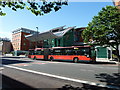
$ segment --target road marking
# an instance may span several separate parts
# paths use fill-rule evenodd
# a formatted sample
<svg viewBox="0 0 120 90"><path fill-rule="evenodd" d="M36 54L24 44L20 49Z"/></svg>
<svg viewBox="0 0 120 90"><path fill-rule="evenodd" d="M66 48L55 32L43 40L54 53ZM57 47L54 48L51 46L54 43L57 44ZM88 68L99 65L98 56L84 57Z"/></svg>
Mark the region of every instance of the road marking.
<svg viewBox="0 0 120 90"><path fill-rule="evenodd" d="M45 64L47 63L35 62L33 62L31 63L29 64Z"/></svg>
<svg viewBox="0 0 120 90"><path fill-rule="evenodd" d="M30 66L27 64L21 63L23 64L14 64L12 65L19 66Z"/></svg>
<svg viewBox="0 0 120 90"><path fill-rule="evenodd" d="M61 63L59 62L54 62L50 61L47 63Z"/></svg>
<svg viewBox="0 0 120 90"><path fill-rule="evenodd" d="M120 89L120 87L108 85L105 85L93 82L81 80L70 78L56 75L45 73L31 70L21 68L7 65L3 65L6 67L15 69L28 72L36 74L43 75L56 78L65 80L72 81L74 82L87 84L92 85L103 87L113 88L118 89Z"/></svg>
<svg viewBox="0 0 120 90"><path fill-rule="evenodd" d="M29 66L35 64L46 64L46 63L34 62L30 63L25 64L27 63L17 64L13 64L11 65L20 66Z"/></svg>
<svg viewBox="0 0 120 90"><path fill-rule="evenodd" d="M0 71L4 69L4 67L0 67Z"/></svg>

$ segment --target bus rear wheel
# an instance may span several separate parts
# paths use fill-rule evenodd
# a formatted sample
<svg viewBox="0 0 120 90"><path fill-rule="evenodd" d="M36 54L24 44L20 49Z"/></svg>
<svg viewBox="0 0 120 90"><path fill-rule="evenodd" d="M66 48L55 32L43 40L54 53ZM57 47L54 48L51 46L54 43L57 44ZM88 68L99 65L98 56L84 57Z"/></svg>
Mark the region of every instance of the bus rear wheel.
<svg viewBox="0 0 120 90"><path fill-rule="evenodd" d="M74 63L78 63L78 58L74 58L73 61Z"/></svg>
<svg viewBox="0 0 120 90"><path fill-rule="evenodd" d="M55 59L52 57L50 57L50 60L53 61Z"/></svg>

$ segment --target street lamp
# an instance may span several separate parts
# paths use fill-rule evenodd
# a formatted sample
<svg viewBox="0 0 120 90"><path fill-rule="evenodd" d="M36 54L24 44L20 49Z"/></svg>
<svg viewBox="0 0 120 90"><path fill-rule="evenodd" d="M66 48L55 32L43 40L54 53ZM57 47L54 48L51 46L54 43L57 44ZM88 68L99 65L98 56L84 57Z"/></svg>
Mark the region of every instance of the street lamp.
<svg viewBox="0 0 120 90"><path fill-rule="evenodd" d="M38 27L36 27L37 31L36 40L36 49L38 46Z"/></svg>

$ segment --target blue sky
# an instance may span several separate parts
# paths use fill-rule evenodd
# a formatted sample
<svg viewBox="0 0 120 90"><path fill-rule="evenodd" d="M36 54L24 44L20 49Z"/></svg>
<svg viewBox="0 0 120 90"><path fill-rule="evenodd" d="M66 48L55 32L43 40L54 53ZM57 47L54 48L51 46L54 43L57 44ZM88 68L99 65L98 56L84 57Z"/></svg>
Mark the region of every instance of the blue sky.
<svg viewBox="0 0 120 90"><path fill-rule="evenodd" d="M69 2L69 5L67 6L63 6L62 9L57 12L52 12L43 16L36 16L29 11L27 10L18 10L17 12L13 11L8 8L5 8L4 10L7 14L6 16L0 17L0 37L7 37L11 39L11 37L12 31L18 28L22 27L34 30L36 30L36 27L39 27L39 32L43 32L51 29L54 28L61 26L66 25L66 27L76 26L77 27L86 27L89 22L91 21L93 16L97 15L98 12L104 7L108 5L112 5L113 7L113 3L111 2Z"/></svg>

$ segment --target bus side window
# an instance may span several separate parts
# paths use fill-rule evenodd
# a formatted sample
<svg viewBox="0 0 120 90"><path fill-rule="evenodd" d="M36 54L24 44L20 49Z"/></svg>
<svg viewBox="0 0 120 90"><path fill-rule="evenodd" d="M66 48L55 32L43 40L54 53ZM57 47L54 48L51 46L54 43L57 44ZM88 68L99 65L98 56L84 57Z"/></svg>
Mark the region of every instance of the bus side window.
<svg viewBox="0 0 120 90"><path fill-rule="evenodd" d="M73 50L72 54L73 52L73 55L78 55L78 51L77 50Z"/></svg>
<svg viewBox="0 0 120 90"><path fill-rule="evenodd" d="M41 55L41 51L36 51L37 56L38 55Z"/></svg>
<svg viewBox="0 0 120 90"><path fill-rule="evenodd" d="M73 50L69 50L67 51L68 55L73 55Z"/></svg>
<svg viewBox="0 0 120 90"><path fill-rule="evenodd" d="M81 55L81 51L79 50L77 50L76 53L76 55Z"/></svg>
<svg viewBox="0 0 120 90"><path fill-rule="evenodd" d="M41 51L41 55L44 55L44 51Z"/></svg>
<svg viewBox="0 0 120 90"><path fill-rule="evenodd" d="M54 50L50 50L50 55L54 55Z"/></svg>

